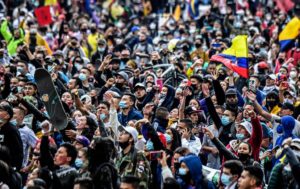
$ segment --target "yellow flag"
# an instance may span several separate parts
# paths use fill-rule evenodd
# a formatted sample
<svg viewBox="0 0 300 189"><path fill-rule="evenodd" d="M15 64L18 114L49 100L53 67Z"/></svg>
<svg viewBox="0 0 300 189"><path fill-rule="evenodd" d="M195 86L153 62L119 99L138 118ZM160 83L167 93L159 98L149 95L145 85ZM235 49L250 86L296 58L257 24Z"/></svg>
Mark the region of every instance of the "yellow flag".
<svg viewBox="0 0 300 189"><path fill-rule="evenodd" d="M176 21L178 21L180 19L181 15L181 9L180 5L177 5L174 12L173 16Z"/></svg>

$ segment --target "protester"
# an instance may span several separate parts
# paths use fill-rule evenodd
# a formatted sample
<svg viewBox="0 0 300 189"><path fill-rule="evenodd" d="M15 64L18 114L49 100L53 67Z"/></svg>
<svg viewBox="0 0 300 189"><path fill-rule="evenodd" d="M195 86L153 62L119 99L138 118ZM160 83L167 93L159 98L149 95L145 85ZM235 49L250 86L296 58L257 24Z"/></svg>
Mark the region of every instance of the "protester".
<svg viewBox="0 0 300 189"><path fill-rule="evenodd" d="M188 188L299 188L300 86L300 34L300 0L276 1L185 1L181 0L165 1L147 0L119 1L105 0L100 1L17 1L0 3L0 183L0 188L127 188L164 189ZM40 69L49 72L55 89L46 95L42 90L52 86L51 81L41 86L38 76Z"/></svg>

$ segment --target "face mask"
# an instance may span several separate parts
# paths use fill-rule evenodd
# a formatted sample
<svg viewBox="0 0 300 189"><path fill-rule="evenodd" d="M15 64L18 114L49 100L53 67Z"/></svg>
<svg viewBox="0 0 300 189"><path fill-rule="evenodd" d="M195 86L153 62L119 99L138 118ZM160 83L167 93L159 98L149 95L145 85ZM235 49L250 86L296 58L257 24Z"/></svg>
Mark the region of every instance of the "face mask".
<svg viewBox="0 0 300 189"><path fill-rule="evenodd" d="M3 81L1 79L0 81L0 86L4 85L3 84Z"/></svg>
<svg viewBox="0 0 300 189"><path fill-rule="evenodd" d="M179 168L178 174L183 176L187 174L187 173L186 169L182 168Z"/></svg>
<svg viewBox="0 0 300 189"><path fill-rule="evenodd" d="M150 140L148 140L146 144L146 148L149 152L150 151L154 150L154 145L152 141Z"/></svg>
<svg viewBox="0 0 300 189"><path fill-rule="evenodd" d="M228 186L231 182L231 177L230 176L223 173L221 177L221 182L226 186Z"/></svg>
<svg viewBox="0 0 300 189"><path fill-rule="evenodd" d="M294 101L291 99L284 99L284 103L294 104Z"/></svg>
<svg viewBox="0 0 300 189"><path fill-rule="evenodd" d="M126 62L130 59L128 58L123 58L120 60L124 63L128 63Z"/></svg>
<svg viewBox="0 0 300 189"><path fill-rule="evenodd" d="M156 28L156 24L152 22L149 27L150 27L151 30L154 30Z"/></svg>
<svg viewBox="0 0 300 189"><path fill-rule="evenodd" d="M190 33L192 33L192 34L196 32L196 27L190 27Z"/></svg>
<svg viewBox="0 0 300 189"><path fill-rule="evenodd" d="M245 138L244 134L236 134L236 138L239 140L243 140Z"/></svg>
<svg viewBox="0 0 300 189"><path fill-rule="evenodd" d="M196 48L200 48L202 46L201 43L196 43L195 46Z"/></svg>
<svg viewBox="0 0 300 189"><path fill-rule="evenodd" d="M224 116L224 114L221 119L222 125L226 126L227 125L230 123L229 117L228 116Z"/></svg>
<svg viewBox="0 0 300 189"><path fill-rule="evenodd" d="M119 103L119 107L122 109L127 108L127 105L125 101L120 101Z"/></svg>
<svg viewBox="0 0 300 189"><path fill-rule="evenodd" d="M16 119L14 119L10 121L11 125L16 126L17 126L17 122Z"/></svg>
<svg viewBox="0 0 300 189"><path fill-rule="evenodd" d="M106 115L103 113L100 114L100 119L103 120L106 118Z"/></svg>
<svg viewBox="0 0 300 189"><path fill-rule="evenodd" d="M239 160L243 162L249 159L250 158L249 154L238 154Z"/></svg>
<svg viewBox="0 0 300 189"><path fill-rule="evenodd" d="M91 28L90 31L91 29L91 33L95 34L97 30L96 28Z"/></svg>
<svg viewBox="0 0 300 189"><path fill-rule="evenodd" d="M83 161L80 159L78 157L75 161L75 165L77 168L81 168L83 165Z"/></svg>
<svg viewBox="0 0 300 189"><path fill-rule="evenodd" d="M130 142L128 141L124 142L119 142L119 146L123 149L126 149L130 144Z"/></svg>
<svg viewBox="0 0 300 189"><path fill-rule="evenodd" d="M292 79L296 78L297 77L297 73L295 71L291 71L290 74L289 74Z"/></svg>
<svg viewBox="0 0 300 189"><path fill-rule="evenodd" d="M166 141L168 144L172 142L172 139L170 135L168 134L164 134L164 135L166 139Z"/></svg>
<svg viewBox="0 0 300 189"><path fill-rule="evenodd" d="M159 97L160 99L164 99L166 96L166 94L161 93Z"/></svg>
<svg viewBox="0 0 300 189"><path fill-rule="evenodd" d="M5 120L0 118L0 124L2 124L6 121Z"/></svg>
<svg viewBox="0 0 300 189"><path fill-rule="evenodd" d="M281 64L285 61L284 60L283 58L278 58L279 63Z"/></svg>
<svg viewBox="0 0 300 189"><path fill-rule="evenodd" d="M30 33L33 34L37 33L37 29L36 28L32 28L31 30L30 28Z"/></svg>
<svg viewBox="0 0 300 189"><path fill-rule="evenodd" d="M82 73L80 73L78 77L81 81L85 81L87 78L86 74Z"/></svg>
<svg viewBox="0 0 300 189"><path fill-rule="evenodd" d="M17 72L18 72L22 73L24 69L21 67L17 67Z"/></svg>
<svg viewBox="0 0 300 189"><path fill-rule="evenodd" d="M102 48L98 47L98 51L102 53L105 51L105 47Z"/></svg>
<svg viewBox="0 0 300 189"><path fill-rule="evenodd" d="M123 83L115 83L115 86L120 89L121 88L123 87Z"/></svg>
<svg viewBox="0 0 300 189"><path fill-rule="evenodd" d="M75 65L75 67L78 71L82 69L80 68L84 67L80 64L78 63L75 63L74 67Z"/></svg>

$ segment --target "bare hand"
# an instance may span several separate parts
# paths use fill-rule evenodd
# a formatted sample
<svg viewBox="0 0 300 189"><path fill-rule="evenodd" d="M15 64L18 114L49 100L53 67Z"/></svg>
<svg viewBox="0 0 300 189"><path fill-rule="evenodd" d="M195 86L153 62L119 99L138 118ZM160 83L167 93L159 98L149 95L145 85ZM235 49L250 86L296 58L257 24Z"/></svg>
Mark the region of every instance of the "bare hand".
<svg viewBox="0 0 300 189"><path fill-rule="evenodd" d="M167 165L167 160L168 158L165 151L162 151L162 158L157 160L160 162L160 163L162 167L166 167Z"/></svg>
<svg viewBox="0 0 300 189"><path fill-rule="evenodd" d="M256 94L255 94L251 91L246 91L246 94L247 98L253 102L256 100Z"/></svg>
<svg viewBox="0 0 300 189"><path fill-rule="evenodd" d="M208 128L204 127L203 129L202 127L203 132L211 139L215 138L214 137L214 135Z"/></svg>
<svg viewBox="0 0 300 189"><path fill-rule="evenodd" d="M72 139L75 139L76 137L76 131L72 130L66 130L65 133L67 136L68 137Z"/></svg>

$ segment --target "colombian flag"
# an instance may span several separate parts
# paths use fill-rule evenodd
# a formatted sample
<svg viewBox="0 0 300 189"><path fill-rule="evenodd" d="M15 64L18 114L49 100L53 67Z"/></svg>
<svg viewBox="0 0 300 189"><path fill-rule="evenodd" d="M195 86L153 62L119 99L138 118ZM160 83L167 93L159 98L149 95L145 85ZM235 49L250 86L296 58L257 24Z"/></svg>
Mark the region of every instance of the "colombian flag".
<svg viewBox="0 0 300 189"><path fill-rule="evenodd" d="M199 0L189 0L189 4L188 8L189 14L192 18L197 18L199 15Z"/></svg>
<svg viewBox="0 0 300 189"><path fill-rule="evenodd" d="M285 51L292 47L293 47L294 42L294 38L295 40L299 34L300 30L300 20L299 18L295 16L285 27L279 35L280 50L283 51Z"/></svg>
<svg viewBox="0 0 300 189"><path fill-rule="evenodd" d="M216 55L213 55L210 60L213 61L221 62L222 63L227 67L240 75L245 78L249 78L248 63L248 51L247 36L245 35L238 35L232 40L232 44L231 47L225 50L220 54Z"/></svg>

